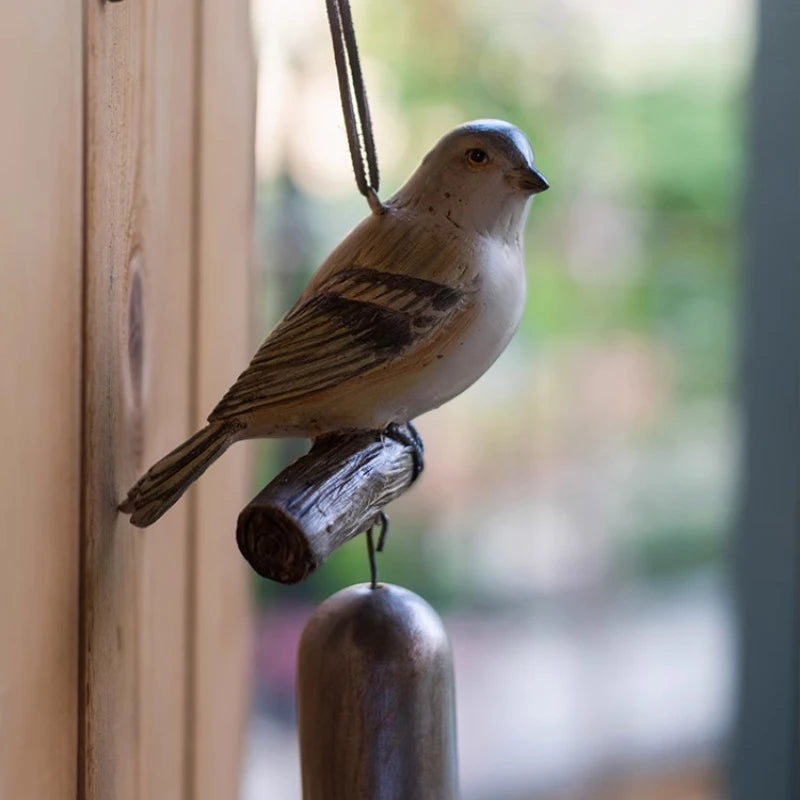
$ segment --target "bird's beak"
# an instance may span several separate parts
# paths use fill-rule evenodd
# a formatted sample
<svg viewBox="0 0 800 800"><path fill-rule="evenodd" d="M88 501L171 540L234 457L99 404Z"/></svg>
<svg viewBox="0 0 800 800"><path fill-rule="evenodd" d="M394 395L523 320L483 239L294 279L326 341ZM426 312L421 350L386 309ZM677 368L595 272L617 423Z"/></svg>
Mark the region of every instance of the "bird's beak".
<svg viewBox="0 0 800 800"><path fill-rule="evenodd" d="M522 191L532 194L537 194L543 192L549 188L549 184L545 177L536 169L532 167L525 166L521 168L514 170L509 174L509 179L513 185Z"/></svg>

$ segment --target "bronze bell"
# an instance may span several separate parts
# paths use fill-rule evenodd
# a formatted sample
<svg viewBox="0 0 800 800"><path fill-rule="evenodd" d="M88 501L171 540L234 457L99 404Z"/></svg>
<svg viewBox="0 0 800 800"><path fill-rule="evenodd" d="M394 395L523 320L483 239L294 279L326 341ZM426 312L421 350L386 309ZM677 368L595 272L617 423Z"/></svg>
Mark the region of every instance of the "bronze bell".
<svg viewBox="0 0 800 800"><path fill-rule="evenodd" d="M409 590L383 583L373 590L366 584L347 588L330 597L313 613L301 637L298 667L298 708L303 800L456 800L458 793L453 671L449 643L441 620L429 604Z"/></svg>

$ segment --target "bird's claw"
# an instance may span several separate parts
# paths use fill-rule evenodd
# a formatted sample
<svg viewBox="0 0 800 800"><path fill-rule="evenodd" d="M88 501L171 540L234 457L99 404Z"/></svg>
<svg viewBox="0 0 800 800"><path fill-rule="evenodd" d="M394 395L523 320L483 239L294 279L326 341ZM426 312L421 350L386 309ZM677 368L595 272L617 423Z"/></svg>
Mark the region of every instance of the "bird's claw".
<svg viewBox="0 0 800 800"><path fill-rule="evenodd" d="M413 424L409 421L403 425L396 423L392 423L384 430L384 434L395 441L412 449L413 467L411 484L413 484L419 476L424 471L424 444L418 432Z"/></svg>

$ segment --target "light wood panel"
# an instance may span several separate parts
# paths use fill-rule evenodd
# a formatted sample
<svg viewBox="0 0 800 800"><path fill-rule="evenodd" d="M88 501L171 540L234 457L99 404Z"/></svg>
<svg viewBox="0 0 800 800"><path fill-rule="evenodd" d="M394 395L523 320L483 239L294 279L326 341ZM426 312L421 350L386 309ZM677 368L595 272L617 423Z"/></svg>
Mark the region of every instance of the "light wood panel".
<svg viewBox="0 0 800 800"><path fill-rule="evenodd" d="M144 0L117 3L56 1L45 9L20 2L0 4L0 93L8 110L0 130L0 362L2 370L0 457L3 521L0 550L0 798L149 800L153 798L235 798L249 690L248 577L233 540L235 515L246 498L247 454L240 447L211 472L200 495L175 507L160 523L145 531L131 528L115 510L121 496L142 470L187 434L248 358L254 74L247 3L216 0Z"/></svg>
<svg viewBox="0 0 800 800"><path fill-rule="evenodd" d="M2 369L0 448L0 642L0 798L71 798L75 796L77 733L80 451L80 325L82 226L82 126L81 19L70 0L55 0L46 9L23 2L0 3L0 93L4 107L0 132L0 365Z"/></svg>
<svg viewBox="0 0 800 800"><path fill-rule="evenodd" d="M253 210L253 148L255 105L255 74L248 0L199 0L201 26L199 39L201 58L198 127L198 228L197 398L195 423L198 427L252 355L247 327L251 316L251 249ZM238 444L216 463L192 491L195 507L193 665L193 739L190 779L195 800L213 800L236 797L250 695L250 654L251 624L248 570L235 545L236 516L249 497L248 444Z"/></svg>
<svg viewBox="0 0 800 800"><path fill-rule="evenodd" d="M188 504L178 504L161 522L144 531L133 529L116 511L117 503L140 472L190 432L191 351L194 34L195 7L192 0L140 0L112 4L88 0L86 213L85 462L83 741L83 790L88 800L144 800L182 797L185 787L188 590Z"/></svg>

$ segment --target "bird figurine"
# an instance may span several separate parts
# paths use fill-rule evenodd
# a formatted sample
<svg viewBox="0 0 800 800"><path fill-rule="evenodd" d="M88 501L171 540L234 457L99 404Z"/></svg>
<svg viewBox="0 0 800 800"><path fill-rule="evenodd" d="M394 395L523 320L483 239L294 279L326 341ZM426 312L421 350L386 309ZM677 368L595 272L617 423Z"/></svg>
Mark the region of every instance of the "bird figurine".
<svg viewBox="0 0 800 800"><path fill-rule="evenodd" d="M235 441L257 437L298 437L314 439L329 433L362 430L395 432L398 426L450 400L476 381L500 355L518 326L527 296L522 238L532 196L548 189L548 183L536 167L533 151L525 134L508 122L479 119L449 131L426 156L403 187L362 222L333 250L296 302L263 343L248 366L210 414L207 425L159 461L132 487L120 507L139 528L152 524L178 500L188 487Z"/></svg>

